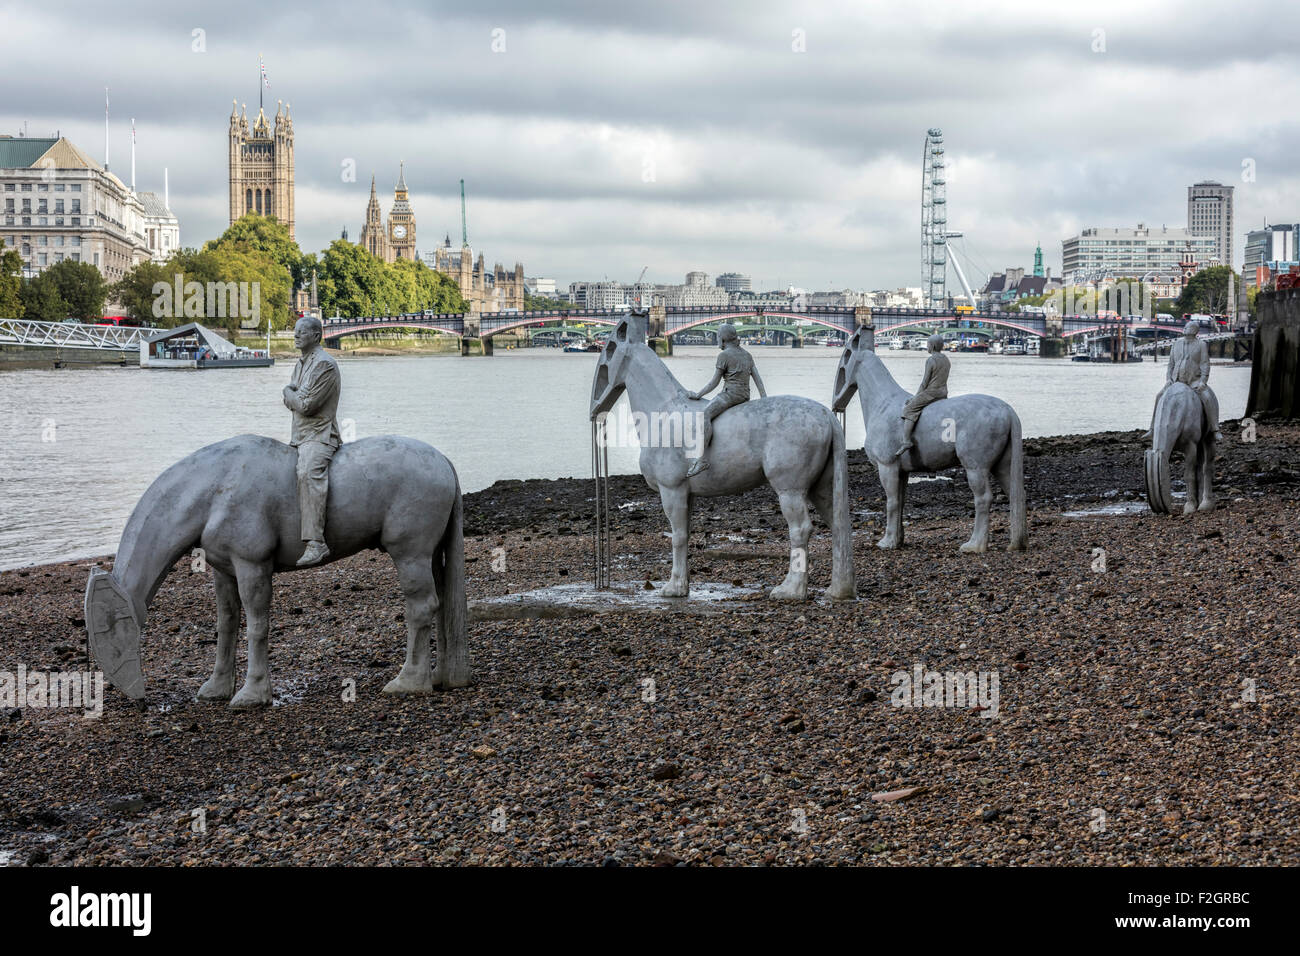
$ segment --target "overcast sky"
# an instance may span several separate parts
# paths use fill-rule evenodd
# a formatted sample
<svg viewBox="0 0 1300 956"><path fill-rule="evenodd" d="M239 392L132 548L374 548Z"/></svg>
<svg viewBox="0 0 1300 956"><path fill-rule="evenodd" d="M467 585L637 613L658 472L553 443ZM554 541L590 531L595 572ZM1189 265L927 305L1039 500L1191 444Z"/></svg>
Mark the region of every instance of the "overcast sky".
<svg viewBox="0 0 1300 956"><path fill-rule="evenodd" d="M269 71L268 116L279 98L291 103L296 133L297 239L306 252L322 249L346 227L357 240L374 172L386 214L402 159L424 252L449 233L459 245L459 178L467 181L470 243L488 259L561 280L610 279L680 282L686 270L749 272L757 287L882 288L919 285L920 159L926 128L942 127L947 151L949 228L966 234L959 243L972 283L1005 266L1030 266L1037 241L1055 275L1061 268L1061 239L1088 225L1186 225L1186 186L1210 178L1236 186L1238 268L1246 229L1265 221L1300 221L1299 3L1265 0L1247 5L1093 0L1085 4L982 2L830 3L700 0L688 2L281 2L45 4L0 2L0 132L44 137L58 131L103 160L103 88L111 88L110 166L129 179L130 117L138 129L137 186L161 192L165 166L185 245L199 245L227 226L227 126L232 97L256 110L259 53Z"/></svg>

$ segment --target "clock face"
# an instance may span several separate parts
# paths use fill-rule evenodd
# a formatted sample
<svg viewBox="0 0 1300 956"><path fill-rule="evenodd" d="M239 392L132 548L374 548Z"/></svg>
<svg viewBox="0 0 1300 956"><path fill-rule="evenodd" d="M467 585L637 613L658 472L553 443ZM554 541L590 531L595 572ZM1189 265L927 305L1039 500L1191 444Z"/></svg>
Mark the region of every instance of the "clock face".
<svg viewBox="0 0 1300 956"><path fill-rule="evenodd" d="M393 234L394 238L401 239L405 238L407 233L406 227L403 225L396 225L393 230Z"/></svg>

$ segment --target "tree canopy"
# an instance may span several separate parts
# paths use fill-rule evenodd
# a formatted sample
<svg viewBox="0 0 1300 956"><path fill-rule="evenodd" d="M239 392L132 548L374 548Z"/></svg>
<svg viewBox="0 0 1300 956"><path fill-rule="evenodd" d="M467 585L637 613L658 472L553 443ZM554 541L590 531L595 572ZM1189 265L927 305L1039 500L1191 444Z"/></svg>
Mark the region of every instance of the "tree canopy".
<svg viewBox="0 0 1300 956"><path fill-rule="evenodd" d="M23 264L22 258L16 250L0 247L0 318L17 318L23 315L23 303L21 295L22 282L21 275Z"/></svg>
<svg viewBox="0 0 1300 956"><path fill-rule="evenodd" d="M1192 313L1217 315L1226 313L1232 305L1228 298L1229 277L1237 275L1228 265L1206 267L1192 276L1175 304L1176 313L1180 315ZM1241 289L1239 276L1235 281L1237 290Z"/></svg>

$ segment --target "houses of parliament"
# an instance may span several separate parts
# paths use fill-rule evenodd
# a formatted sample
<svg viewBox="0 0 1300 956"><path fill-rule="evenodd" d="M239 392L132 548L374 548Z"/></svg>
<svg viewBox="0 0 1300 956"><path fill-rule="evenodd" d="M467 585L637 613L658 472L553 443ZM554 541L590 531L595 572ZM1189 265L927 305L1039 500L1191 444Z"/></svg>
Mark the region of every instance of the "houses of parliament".
<svg viewBox="0 0 1300 956"><path fill-rule="evenodd" d="M241 114L233 101L228 130L229 160L229 218L231 224L249 212L274 218L286 226L291 239L295 238L294 175L294 129L288 106L279 102L272 122L261 108L250 126L246 106ZM511 272L498 263L488 272L482 253L475 259L466 240L458 250L453 250L449 234L443 244L424 256L424 263L454 280L471 311L492 312L523 308L525 289L523 266L517 262ZM387 263L418 259L416 221L401 165L387 222L382 216L374 175L359 245Z"/></svg>
<svg viewBox="0 0 1300 956"><path fill-rule="evenodd" d="M453 250L449 234L442 244L422 258L427 265L455 281L470 310L477 312L493 312L523 308L525 288L523 266L516 262L513 272L507 272L499 262L489 273L482 254L475 260L468 244L463 242L460 250ZM382 216L374 175L359 243L367 251L389 264L401 259L415 260L420 257L416 246L416 222L404 176L404 164L400 164L393 202L386 223Z"/></svg>

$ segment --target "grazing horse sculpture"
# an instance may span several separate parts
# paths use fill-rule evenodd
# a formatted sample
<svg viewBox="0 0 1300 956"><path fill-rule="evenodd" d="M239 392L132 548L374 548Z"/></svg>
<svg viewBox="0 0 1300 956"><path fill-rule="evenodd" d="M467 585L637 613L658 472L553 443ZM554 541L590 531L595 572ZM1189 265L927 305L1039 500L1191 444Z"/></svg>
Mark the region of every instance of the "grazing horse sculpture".
<svg viewBox="0 0 1300 956"><path fill-rule="evenodd" d="M234 689L235 644L242 606L247 618L248 662L246 681L229 705L239 708L271 704L268 653L269 615L272 573L292 571L305 548L300 536L295 449L267 437L243 435L206 446L168 468L149 487L127 521L111 573L95 570L86 586L85 617L92 653L112 683L133 699L145 696L138 644L149 605L175 561L193 549L212 570L217 601L217 647L214 671L197 693L200 699L228 700ZM393 694L429 693L433 687L464 687L471 679L465 641L466 609L460 484L453 466L439 451L421 441L397 436L379 436L343 444L331 463L325 534L332 561L372 547L388 552L395 564L406 603L407 651L404 666L383 692ZM430 639L437 615L437 669L430 668Z"/></svg>
<svg viewBox="0 0 1300 956"><path fill-rule="evenodd" d="M646 312L632 312L619 323L603 349L595 371L590 409L592 419L610 411L626 390L635 423L650 423L645 433L638 427L641 472L651 489L658 490L672 533L672 575L661 593L669 597L687 597L689 590L687 551L693 498L744 493L766 480L776 492L789 527L791 558L786 579L769 593L775 600L805 600L808 596L807 546L811 531L810 502L832 530L832 580L828 595L834 600L852 600L856 596L847 485L847 464L843 433L831 410L813 400L792 396L770 396L744 402L724 411L713 422L709 469L688 479L689 445L702 443L701 419L705 402L693 399L646 342ZM674 436L662 441L665 430Z"/></svg>
<svg viewBox="0 0 1300 956"><path fill-rule="evenodd" d="M924 408L914 430L914 446L898 456L903 430L901 414L910 395L896 383L874 351L872 331L859 328L848 341L837 368L832 408L842 412L857 391L866 429L865 452L876 467L886 495L886 533L877 546L890 550L903 545L903 511L909 472L932 472L963 465L975 499L976 513L972 537L959 548L964 552L986 552L988 545L992 474L1010 499L1010 550L1024 550L1028 540L1020 421L1013 408L998 398L977 394L941 399Z"/></svg>
<svg viewBox="0 0 1300 956"><path fill-rule="evenodd" d="M1163 389L1156 402L1152 431L1152 448L1144 453L1144 468L1147 497L1153 513L1167 514L1172 511L1169 468L1171 452L1180 451L1184 458L1184 472L1187 494L1183 510L1186 515L1198 510L1212 510L1214 506L1212 486L1216 448L1213 423L1207 422L1203 401L1193 388L1175 380Z"/></svg>

